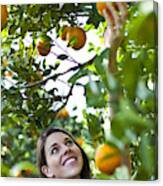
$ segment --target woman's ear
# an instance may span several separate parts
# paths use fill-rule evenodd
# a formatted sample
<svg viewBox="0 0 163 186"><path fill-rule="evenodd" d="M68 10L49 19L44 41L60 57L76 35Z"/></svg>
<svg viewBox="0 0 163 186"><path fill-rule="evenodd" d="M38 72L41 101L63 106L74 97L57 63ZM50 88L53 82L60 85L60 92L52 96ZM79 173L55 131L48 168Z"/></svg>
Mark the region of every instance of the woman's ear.
<svg viewBox="0 0 163 186"><path fill-rule="evenodd" d="M46 175L46 177L50 178L54 178L55 176L51 170L47 165L43 165L41 168L42 173L45 175Z"/></svg>

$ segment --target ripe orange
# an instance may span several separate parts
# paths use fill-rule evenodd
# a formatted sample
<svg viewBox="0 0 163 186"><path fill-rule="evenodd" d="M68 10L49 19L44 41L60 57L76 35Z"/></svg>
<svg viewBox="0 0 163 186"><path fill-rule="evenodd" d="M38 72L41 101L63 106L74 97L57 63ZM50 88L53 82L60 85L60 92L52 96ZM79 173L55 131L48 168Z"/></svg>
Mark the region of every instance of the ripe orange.
<svg viewBox="0 0 163 186"><path fill-rule="evenodd" d="M7 6L5 5L1 5L1 30L4 30L2 29L6 26L8 15Z"/></svg>
<svg viewBox="0 0 163 186"><path fill-rule="evenodd" d="M103 15L103 10L107 9L106 2L97 2L96 4L96 8L98 12L102 17Z"/></svg>
<svg viewBox="0 0 163 186"><path fill-rule="evenodd" d="M66 39L72 47L73 48L76 50L79 50L80 49L85 45L86 41L86 34L84 30L82 28L78 27L72 27L72 28L68 30L66 35Z"/></svg>
<svg viewBox="0 0 163 186"><path fill-rule="evenodd" d="M63 31L61 35L61 39L64 40L68 41L68 43L73 49L78 50L82 48L82 46L83 48L86 42L86 34L84 30L82 28L78 27L65 27L63 30Z"/></svg>
<svg viewBox="0 0 163 186"><path fill-rule="evenodd" d="M61 33L60 36L62 40L66 40L66 35L68 31L71 27L65 26L61 29Z"/></svg>
<svg viewBox="0 0 163 186"><path fill-rule="evenodd" d="M103 144L99 146L96 151L95 156L95 162L96 166L100 171L109 175L114 173L115 169L121 165L121 155L119 149L110 145L106 144Z"/></svg>
<svg viewBox="0 0 163 186"><path fill-rule="evenodd" d="M30 176L32 174L32 170L28 168L28 169L25 170L25 174L26 176Z"/></svg>
<svg viewBox="0 0 163 186"><path fill-rule="evenodd" d="M15 173L15 176L18 177L22 177L22 175L21 171L19 171Z"/></svg>
<svg viewBox="0 0 163 186"><path fill-rule="evenodd" d="M4 74L4 76L9 78L10 76L10 79L13 75L14 74L10 71L5 71Z"/></svg>
<svg viewBox="0 0 163 186"><path fill-rule="evenodd" d="M47 56L49 53L51 49L51 38L49 36L45 35L41 35L37 40L36 46L39 54L42 56Z"/></svg>
<svg viewBox="0 0 163 186"><path fill-rule="evenodd" d="M113 17L106 3L107 2L97 2L96 4L96 8L99 14L99 15L104 16L103 13L104 10L106 10L108 15L109 15L112 21ZM116 3L112 3L111 7L112 5L116 11L117 11L118 13L119 9Z"/></svg>
<svg viewBox="0 0 163 186"><path fill-rule="evenodd" d="M56 115L56 118L59 119L67 119L69 116L69 114L66 108L61 109Z"/></svg>

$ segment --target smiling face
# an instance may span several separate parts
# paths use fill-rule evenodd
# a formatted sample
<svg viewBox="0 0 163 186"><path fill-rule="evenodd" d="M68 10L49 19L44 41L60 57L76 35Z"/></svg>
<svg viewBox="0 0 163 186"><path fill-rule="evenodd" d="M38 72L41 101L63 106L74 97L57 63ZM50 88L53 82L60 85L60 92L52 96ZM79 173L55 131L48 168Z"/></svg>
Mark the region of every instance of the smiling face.
<svg viewBox="0 0 163 186"><path fill-rule="evenodd" d="M83 158L81 152L81 151L71 138L71 137L62 132L56 132L49 135L46 140L45 147L45 153L47 164L48 165L43 165L41 168L42 172L48 177L63 178L80 178L80 174L83 166Z"/></svg>

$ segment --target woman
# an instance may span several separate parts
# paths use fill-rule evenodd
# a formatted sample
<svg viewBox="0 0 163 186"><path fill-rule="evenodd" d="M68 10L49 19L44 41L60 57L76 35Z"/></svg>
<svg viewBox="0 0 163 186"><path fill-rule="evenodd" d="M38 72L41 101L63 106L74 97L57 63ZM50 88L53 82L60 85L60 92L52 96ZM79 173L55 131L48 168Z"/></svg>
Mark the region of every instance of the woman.
<svg viewBox="0 0 163 186"><path fill-rule="evenodd" d="M64 130L60 128L51 127L44 131L41 135L38 141L37 146L37 161L39 170L42 177L53 178L62 178L81 179L89 179L90 177L90 170L88 158L83 150L77 143L71 134Z"/></svg>

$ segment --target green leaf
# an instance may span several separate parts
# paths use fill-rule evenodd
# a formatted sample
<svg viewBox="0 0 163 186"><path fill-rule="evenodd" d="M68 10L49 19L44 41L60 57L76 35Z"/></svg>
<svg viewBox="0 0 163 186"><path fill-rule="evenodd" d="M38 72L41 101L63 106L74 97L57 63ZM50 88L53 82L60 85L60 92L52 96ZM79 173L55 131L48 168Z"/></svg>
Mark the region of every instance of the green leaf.
<svg viewBox="0 0 163 186"><path fill-rule="evenodd" d="M84 29L86 32L95 28L93 24L86 24L84 27Z"/></svg>
<svg viewBox="0 0 163 186"><path fill-rule="evenodd" d="M108 49L105 49L101 54L94 59L94 63L97 71L102 77L105 73L106 75L106 67L107 69L106 64L104 64L104 60L106 59L108 63L109 52Z"/></svg>
<svg viewBox="0 0 163 186"><path fill-rule="evenodd" d="M141 67L141 63L136 59L132 59L130 55L126 55L123 62L123 70L122 74L123 74L122 78L122 82L128 97L131 99L134 99L135 97L137 85L138 81L141 68L139 67Z"/></svg>
<svg viewBox="0 0 163 186"><path fill-rule="evenodd" d="M89 70L85 69L80 69L79 71L72 76L70 78L68 81L68 82L73 84L79 79L84 76L86 76L91 72Z"/></svg>
<svg viewBox="0 0 163 186"><path fill-rule="evenodd" d="M152 135L150 133L144 132L143 134L142 132L140 146L138 154L139 154L140 162L140 164L138 168L138 173L136 179L141 180L154 180L158 179L157 161L157 149L156 140L154 144L152 140Z"/></svg>
<svg viewBox="0 0 163 186"><path fill-rule="evenodd" d="M50 75L51 71L51 69L48 69L44 71L43 76L47 76Z"/></svg>
<svg viewBox="0 0 163 186"><path fill-rule="evenodd" d="M147 100L150 96L151 98L152 94L150 90L148 89L147 88L145 81L142 80L138 82L137 90L136 91L137 97L141 99L142 100Z"/></svg>
<svg viewBox="0 0 163 186"><path fill-rule="evenodd" d="M129 100L125 100L123 97L124 100L121 100L120 105L120 110L113 118L111 122L111 126L113 134L117 137L124 140L130 141L130 136L127 135L129 129L131 132L132 133L138 135L147 130L149 130L153 128L154 126L154 124L152 120L148 119L144 116L139 113L134 107Z"/></svg>
<svg viewBox="0 0 163 186"><path fill-rule="evenodd" d="M112 84L113 86L113 81L114 79L111 74L108 73L108 66L109 50L107 49L105 49L100 55L95 58L94 62L97 73L100 75L101 79L105 85L108 90L111 91L109 90L113 88ZM114 86L115 89L116 86L116 82L114 81L115 88Z"/></svg>
<svg viewBox="0 0 163 186"><path fill-rule="evenodd" d="M88 124L90 134L93 140L96 140L94 141L98 140L98 139L100 136L101 131L102 133L101 128L101 124L99 119L100 118L92 114L87 114L87 117L86 115Z"/></svg>
<svg viewBox="0 0 163 186"><path fill-rule="evenodd" d="M57 59L61 60L65 60L69 57L68 56L64 54L60 54L62 55L57 56Z"/></svg>
<svg viewBox="0 0 163 186"><path fill-rule="evenodd" d="M104 85L103 86L102 82L91 81L91 82L86 85L86 101L88 106L90 107L101 108L106 106L107 100L108 99L106 91Z"/></svg>
<svg viewBox="0 0 163 186"><path fill-rule="evenodd" d="M147 44L151 47L155 47L157 40L157 17L153 9L146 14L145 12L139 12L141 11L134 13L138 15L134 16L133 16L129 23L127 25L127 31L128 35L127 36L129 40L135 40L137 44L142 44L140 45ZM149 2L152 3L153 5L153 2Z"/></svg>
<svg viewBox="0 0 163 186"><path fill-rule="evenodd" d="M48 27L51 25L51 12L50 11L46 13L43 18L44 25Z"/></svg>

